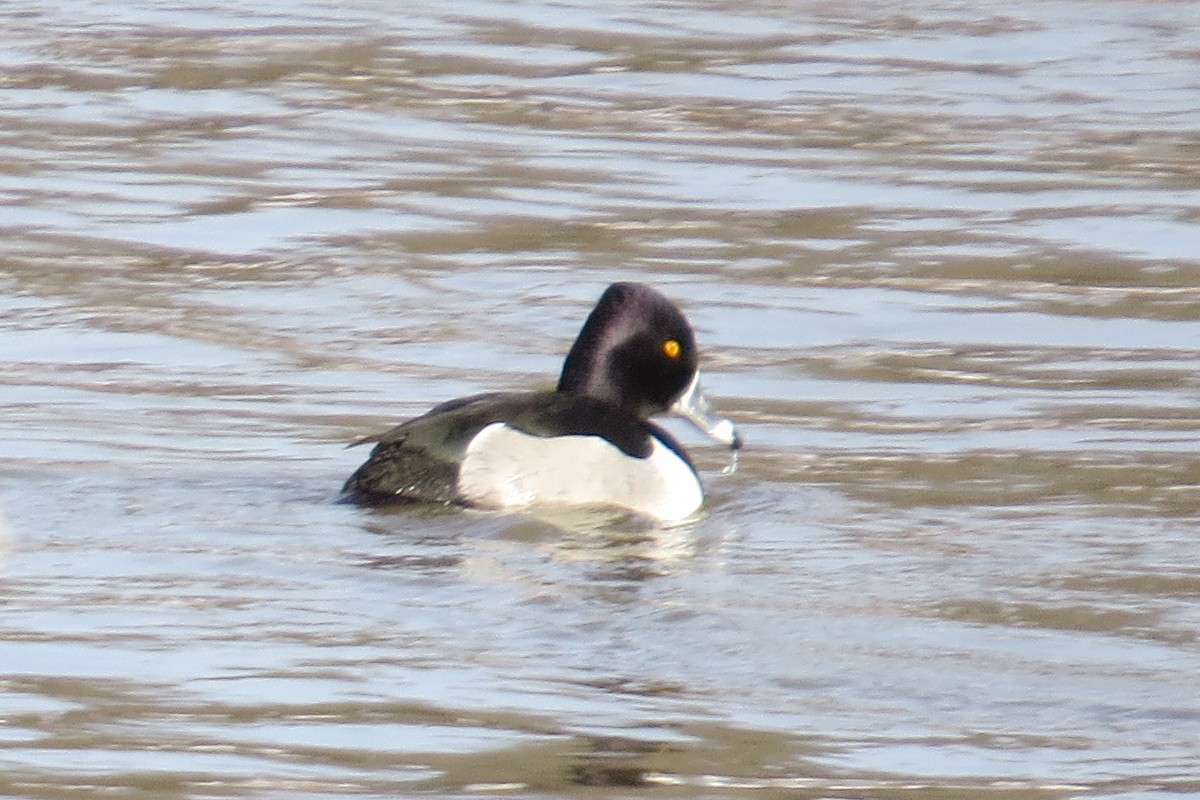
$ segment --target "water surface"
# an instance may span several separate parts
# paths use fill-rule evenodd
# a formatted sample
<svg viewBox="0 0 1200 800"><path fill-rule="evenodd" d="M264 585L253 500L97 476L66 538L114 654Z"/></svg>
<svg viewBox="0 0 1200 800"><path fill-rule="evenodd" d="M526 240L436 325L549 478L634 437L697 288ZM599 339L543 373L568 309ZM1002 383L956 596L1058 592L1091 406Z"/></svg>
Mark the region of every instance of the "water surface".
<svg viewBox="0 0 1200 800"><path fill-rule="evenodd" d="M0 52L0 503L7 553L0 568L0 793L9 796L303 797L464 796L1167 798L1200 791L1200 544L1200 227L1200 8L1191 2L831 3L506 3L394 7L382 2L71 2L5 4ZM343 445L462 393L548 384L595 297L612 280L646 280L679 301L697 325L709 391L749 441L732 475L726 454L682 429L711 495L704 518L670 531L582 515L550 518L430 509L372 512L331 502L365 452Z"/></svg>

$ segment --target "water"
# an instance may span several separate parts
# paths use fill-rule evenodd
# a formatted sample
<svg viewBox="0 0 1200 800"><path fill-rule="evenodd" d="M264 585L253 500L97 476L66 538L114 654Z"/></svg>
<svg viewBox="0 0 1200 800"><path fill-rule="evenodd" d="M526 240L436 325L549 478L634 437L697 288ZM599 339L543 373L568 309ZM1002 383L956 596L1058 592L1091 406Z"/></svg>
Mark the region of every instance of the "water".
<svg viewBox="0 0 1200 800"><path fill-rule="evenodd" d="M0 91L0 504L7 555L0 566L0 795L45 798L447 796L1154 798L1200 792L1200 465L1195 456L1200 423L1200 6L1188 2L630 3L477 3L407 7L375 2L76 2L4 4ZM699 330L709 390L749 442L733 475L724 453L681 430L709 485L710 511L696 524L663 532L602 520L427 510L375 513L331 502L365 452L343 446L454 395L550 382L581 320L605 284L620 278L652 282L685 306Z"/></svg>

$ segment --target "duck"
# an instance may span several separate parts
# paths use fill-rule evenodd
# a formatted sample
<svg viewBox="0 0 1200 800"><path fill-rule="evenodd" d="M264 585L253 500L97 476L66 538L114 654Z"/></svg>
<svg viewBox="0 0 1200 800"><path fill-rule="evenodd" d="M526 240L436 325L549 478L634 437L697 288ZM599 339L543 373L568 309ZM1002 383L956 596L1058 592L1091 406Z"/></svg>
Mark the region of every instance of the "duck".
<svg viewBox="0 0 1200 800"><path fill-rule="evenodd" d="M680 309L659 291L645 284L619 281L605 289L567 353L554 391L491 392L447 401L379 435L365 438L354 444L375 443L369 457L344 483L341 499L364 507L404 503L432 503L508 511L540 506L611 507L663 522L683 521L698 514L706 498L695 466L681 443L650 417L671 413L686 420L709 437L736 452L743 444L734 422L717 414L701 388L698 353L693 329Z"/></svg>

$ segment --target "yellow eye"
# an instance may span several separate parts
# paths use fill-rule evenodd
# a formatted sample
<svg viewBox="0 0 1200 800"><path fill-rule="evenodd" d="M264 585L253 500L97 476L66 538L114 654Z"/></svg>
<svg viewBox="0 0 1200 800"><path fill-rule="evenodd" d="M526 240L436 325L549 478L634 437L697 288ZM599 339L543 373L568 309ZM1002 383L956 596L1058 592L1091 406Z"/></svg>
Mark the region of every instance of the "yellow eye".
<svg viewBox="0 0 1200 800"><path fill-rule="evenodd" d="M662 351L665 356L670 359L675 359L679 357L682 349L680 343L674 339L667 339L662 346Z"/></svg>

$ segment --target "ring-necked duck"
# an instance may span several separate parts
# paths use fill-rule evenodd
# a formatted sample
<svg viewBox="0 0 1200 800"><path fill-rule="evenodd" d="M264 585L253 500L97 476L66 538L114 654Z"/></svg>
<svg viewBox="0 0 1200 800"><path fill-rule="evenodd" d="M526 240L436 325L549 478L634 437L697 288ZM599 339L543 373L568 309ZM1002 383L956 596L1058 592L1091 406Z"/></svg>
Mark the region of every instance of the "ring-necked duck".
<svg viewBox="0 0 1200 800"><path fill-rule="evenodd" d="M367 461L345 482L344 498L365 505L401 501L454 503L489 508L516 508L533 504L614 505L665 521L680 520L699 510L704 498L699 478L685 450L670 434L647 418L668 412L683 416L712 438L735 449L742 444L733 423L714 414L700 388L694 332L683 314L659 292L641 284L615 283L603 293L567 355L556 391L483 394L446 402L380 436L362 440L378 442Z"/></svg>

